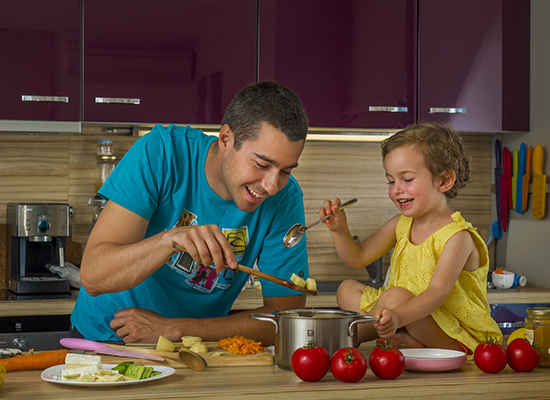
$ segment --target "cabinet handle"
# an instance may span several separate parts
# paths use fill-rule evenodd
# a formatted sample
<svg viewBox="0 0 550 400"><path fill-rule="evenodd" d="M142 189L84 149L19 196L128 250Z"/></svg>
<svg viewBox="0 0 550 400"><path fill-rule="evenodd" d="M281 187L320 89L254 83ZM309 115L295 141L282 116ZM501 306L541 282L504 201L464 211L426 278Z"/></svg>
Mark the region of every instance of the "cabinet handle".
<svg viewBox="0 0 550 400"><path fill-rule="evenodd" d="M408 112L408 107L387 106L369 106L369 111L374 112Z"/></svg>
<svg viewBox="0 0 550 400"><path fill-rule="evenodd" d="M429 110L429 114L434 113L455 114L466 114L467 110L468 109L462 108L454 108L434 107L430 107Z"/></svg>
<svg viewBox="0 0 550 400"><path fill-rule="evenodd" d="M96 97L95 99L95 103L110 104L108 103L121 104L128 104L139 105L140 103L140 99L138 98L124 98L104 97Z"/></svg>
<svg viewBox="0 0 550 400"><path fill-rule="evenodd" d="M69 101L69 97L65 96L49 96L29 95L22 95L22 101L31 102L45 102L64 103L68 103Z"/></svg>

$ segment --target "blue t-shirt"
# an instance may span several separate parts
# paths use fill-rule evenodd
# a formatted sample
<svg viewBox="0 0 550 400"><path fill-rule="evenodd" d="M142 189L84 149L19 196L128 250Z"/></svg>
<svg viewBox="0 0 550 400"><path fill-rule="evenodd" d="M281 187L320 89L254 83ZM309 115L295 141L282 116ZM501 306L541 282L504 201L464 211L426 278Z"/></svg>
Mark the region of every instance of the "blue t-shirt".
<svg viewBox="0 0 550 400"><path fill-rule="evenodd" d="M138 140L121 160L100 190L100 195L149 220L145 238L178 226L215 224L222 230L232 247L238 263L252 268L255 263L260 271L288 280L293 272L307 278L309 273L305 237L298 245L289 249L283 246L283 236L294 223L305 223L303 193L292 175L286 186L275 195L264 200L254 212L242 212L233 202L222 199L210 187L205 176L205 164L208 151L215 138L193 128L172 125L168 127L157 125L149 133ZM149 309L169 318L189 318L218 317L227 315L248 278L248 274L228 269L219 276L213 266L198 264L186 253L176 253L169 262L163 265L138 286L121 292L104 294L92 298L82 287L71 317L72 325L88 339L106 341L121 340L108 325L118 310L133 307ZM261 279L263 295L267 297L292 296L300 293Z"/></svg>

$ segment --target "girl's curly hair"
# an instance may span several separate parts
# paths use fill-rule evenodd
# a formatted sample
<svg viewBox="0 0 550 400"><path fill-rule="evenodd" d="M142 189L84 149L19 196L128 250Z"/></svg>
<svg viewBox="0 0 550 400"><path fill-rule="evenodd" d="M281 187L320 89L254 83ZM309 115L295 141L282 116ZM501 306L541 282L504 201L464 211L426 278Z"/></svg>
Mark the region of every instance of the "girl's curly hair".
<svg viewBox="0 0 550 400"><path fill-rule="evenodd" d="M446 198L455 198L458 193L458 189L464 187L469 179L471 171L471 157L468 151L464 147L462 136L452 127L444 124L434 123L419 123L408 127L396 133L382 142L382 155L384 160L388 153L397 148L407 145L411 145L421 153L423 157L425 165L434 177L438 178L443 176L449 171L454 171L456 175L456 180L452 188L445 193Z"/></svg>

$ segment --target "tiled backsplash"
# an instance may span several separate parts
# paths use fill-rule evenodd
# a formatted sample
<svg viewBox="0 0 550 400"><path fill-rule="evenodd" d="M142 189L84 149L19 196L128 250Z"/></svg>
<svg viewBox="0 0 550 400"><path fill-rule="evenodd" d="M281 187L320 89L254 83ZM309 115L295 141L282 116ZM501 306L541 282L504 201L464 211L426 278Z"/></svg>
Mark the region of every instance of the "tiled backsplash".
<svg viewBox="0 0 550 400"><path fill-rule="evenodd" d="M71 220L71 240L84 246L92 226L92 207L88 206L88 200L94 195L96 151L98 139L113 139L115 155L121 157L135 141L136 137L76 134L27 135L21 134L0 134L0 228L6 223L6 203L11 202L57 202L68 203L76 212ZM387 183L382 165L379 143L363 142L339 142L307 141L297 169L293 173L300 183L305 197L306 221L310 223L316 220L324 199L337 196L344 200L357 197L359 201L346 210L352 233L363 239L378 229L390 218L398 212L387 196ZM489 135L465 136L466 146L472 151L475 171L469 183L450 204L453 209L460 210L465 218L478 228L485 229L490 225L491 169L491 139ZM352 270L344 266L335 252L328 230L322 225L308 231L307 235L311 275L321 281L351 278L366 280L368 276L365 270ZM0 249L0 285L4 287L5 245ZM387 268L389 257L385 256L384 263ZM78 259L78 248L74 257Z"/></svg>

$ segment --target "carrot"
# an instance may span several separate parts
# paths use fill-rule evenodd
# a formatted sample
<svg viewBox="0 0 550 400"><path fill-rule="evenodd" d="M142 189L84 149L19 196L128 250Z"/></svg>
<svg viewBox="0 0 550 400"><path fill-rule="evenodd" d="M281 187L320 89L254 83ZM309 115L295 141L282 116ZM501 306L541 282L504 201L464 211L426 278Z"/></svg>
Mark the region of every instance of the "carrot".
<svg viewBox="0 0 550 400"><path fill-rule="evenodd" d="M17 356L10 358L0 359L0 361L5 367L7 372L22 370L37 370L46 369L53 366L63 364L65 363L66 354L70 353L71 351L67 349L57 350L44 352L21 356Z"/></svg>
<svg viewBox="0 0 550 400"><path fill-rule="evenodd" d="M241 336L236 335L232 338L226 338L219 341L218 344L221 348L228 351L233 354L245 355L259 353L267 351L262 346L262 342L257 342L251 339Z"/></svg>

